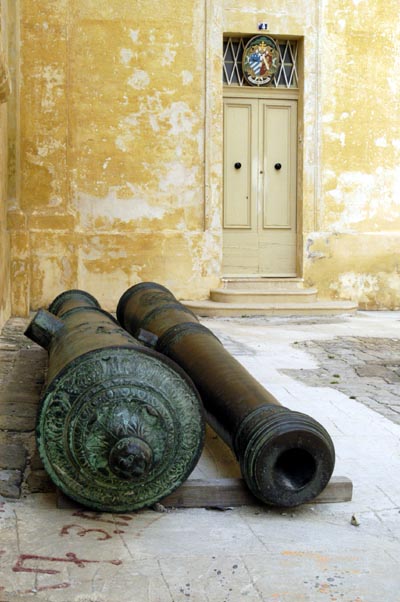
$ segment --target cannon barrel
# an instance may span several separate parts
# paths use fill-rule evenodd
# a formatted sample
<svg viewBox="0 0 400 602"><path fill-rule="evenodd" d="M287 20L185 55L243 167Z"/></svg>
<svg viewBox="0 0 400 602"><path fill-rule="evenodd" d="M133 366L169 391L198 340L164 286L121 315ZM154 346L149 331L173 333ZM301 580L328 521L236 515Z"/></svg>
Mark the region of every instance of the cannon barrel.
<svg viewBox="0 0 400 602"><path fill-rule="evenodd" d="M126 332L111 315L101 309L95 298L83 291L71 290L60 294L49 307L49 311L39 310L24 333L48 351L49 357L47 384L39 406L36 433L37 446L45 468L54 482L66 495L91 508L103 511L125 512L152 505L173 491L186 479L197 463L204 443L204 414L200 397L191 381L179 366L162 354L146 347Z"/></svg>
<svg viewBox="0 0 400 602"><path fill-rule="evenodd" d="M125 291L118 304L117 317L121 325L134 335L144 329L158 336L156 348L178 363L193 380L203 400L207 420L214 429L233 450L239 460L243 478L254 495L267 504L290 507L312 500L323 490L328 483L334 468L335 454L331 438L321 424L308 415L281 406L275 397L268 391L234 358L227 352L214 334L197 320L196 316L179 302L167 288L152 282L138 284Z"/></svg>

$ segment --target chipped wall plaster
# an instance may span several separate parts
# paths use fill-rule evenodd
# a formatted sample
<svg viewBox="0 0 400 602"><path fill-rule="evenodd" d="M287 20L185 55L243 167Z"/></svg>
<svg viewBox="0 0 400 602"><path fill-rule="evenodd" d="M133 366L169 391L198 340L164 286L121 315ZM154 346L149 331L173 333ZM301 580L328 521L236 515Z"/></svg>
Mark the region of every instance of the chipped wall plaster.
<svg viewBox="0 0 400 602"><path fill-rule="evenodd" d="M398 10L396 2L377 2L372 5L361 0L352 2L324 3L321 22L320 95L321 135L320 140L321 176L318 200L318 231L307 228L304 233L304 275L307 282L318 286L320 296L357 299L361 307L394 309L399 307L400 292L396 249L399 243L400 228L400 158L397 96L394 92L400 85L398 42L400 27L396 14ZM371 77L375 64L379 64L377 78ZM372 47L375 58L370 59Z"/></svg>
<svg viewBox="0 0 400 602"><path fill-rule="evenodd" d="M223 32L256 33L258 21L268 21L271 33L300 37L304 40L303 87L300 100L303 163L299 176L299 233L303 248L302 272L307 282L317 286L321 297L354 298L369 307L397 307L400 294L396 258L398 246L400 137L396 96L400 77L398 5L394 0L369 4L363 0L315 2L286 0L266 11L262 0L244 3L237 0L164 2L154 15L150 3L143 0L140 18L129 0L113 3L99 0L82 3L77 0L23 0L19 17L21 41L21 72L18 147L15 157L12 209L8 216L12 243L13 306L16 314L47 303L64 287L87 287L112 309L118 294L140 279L160 280L184 297L205 298L221 274L221 176L222 130L221 40ZM366 60L374 47L374 61Z"/></svg>
<svg viewBox="0 0 400 602"><path fill-rule="evenodd" d="M124 288L144 278L168 283L178 295L194 298L206 297L210 288L218 283L220 259L220 206L211 202L207 208L213 226L210 232L204 232L206 188L217 192L221 183L214 184L219 167L215 161L207 181L203 167L211 159L205 155L206 47L216 39L207 32L206 7L203 1L168 2L155 13L151 4L138 15L133 5L125 1L113 6L104 0L83 5L76 0L66 3L62 1L26 0L21 6L21 90L20 169L22 174L19 198L12 212L13 228L22 234L14 242L15 274L25 264L32 308L46 304L65 287L86 287L112 310ZM218 109L214 107L213 114L218 121ZM39 20L46 13L45 26ZM207 87L213 90L215 80Z"/></svg>

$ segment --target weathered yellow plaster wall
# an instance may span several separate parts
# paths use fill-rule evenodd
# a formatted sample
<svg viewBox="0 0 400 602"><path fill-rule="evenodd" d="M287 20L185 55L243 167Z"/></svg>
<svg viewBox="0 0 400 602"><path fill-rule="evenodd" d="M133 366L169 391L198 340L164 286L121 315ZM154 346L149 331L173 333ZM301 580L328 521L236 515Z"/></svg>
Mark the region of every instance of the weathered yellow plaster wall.
<svg viewBox="0 0 400 602"><path fill-rule="evenodd" d="M304 272L308 282L317 284L321 294L325 296L356 299L362 307L400 309L400 281L398 252L400 240L400 110L399 99L400 79L400 24L398 16L399 5L395 0L370 2L360 0L352 2L340 0L335 2L330 0L324 3L320 33L320 93L318 115L320 126L320 184L317 197L318 213L315 223L306 233Z"/></svg>
<svg viewBox="0 0 400 602"><path fill-rule="evenodd" d="M113 309L121 293L129 286L141 280L156 280L167 285L180 297L207 297L209 289L218 283L221 250L219 208L215 199L221 184L217 165L211 166L211 158L217 152L205 139L205 131L210 128L216 111L212 104L222 102L215 92L214 63L206 64L207 53L215 56L221 53L220 37L217 52L209 47L216 44L215 35L206 25L219 16L210 2L187 0L160 3L98 0L20 0L21 61L19 163L16 201L9 217L13 227L14 309L17 314L46 304L63 289L75 287L84 288L94 294L106 308Z"/></svg>
<svg viewBox="0 0 400 602"><path fill-rule="evenodd" d="M181 298L206 298L221 276L222 102L221 61L223 33L256 34L258 21L268 21L270 34L300 38L303 68L299 104L299 275L318 287L321 297L358 299L361 307L400 308L400 281L397 256L400 228L400 133L398 105L400 38L397 1L325 0L286 0L268 7L260 0L245 3L238 0L168 0L155 6L148 0L110 2L106 0L8 0L9 12L14 13L15 61L15 117L9 120L9 226L11 238L12 306L14 314L26 314L29 309L45 305L64 288L84 288L96 296L106 309L113 309L122 291L140 280L155 280L167 285Z"/></svg>
<svg viewBox="0 0 400 602"><path fill-rule="evenodd" d="M7 14L5 2L0 2L0 34L1 38L0 49L0 330L3 325L10 315L11 309L10 284L10 258L9 235L7 227L7 128L7 101L9 97L9 86L7 46L6 26L7 22Z"/></svg>

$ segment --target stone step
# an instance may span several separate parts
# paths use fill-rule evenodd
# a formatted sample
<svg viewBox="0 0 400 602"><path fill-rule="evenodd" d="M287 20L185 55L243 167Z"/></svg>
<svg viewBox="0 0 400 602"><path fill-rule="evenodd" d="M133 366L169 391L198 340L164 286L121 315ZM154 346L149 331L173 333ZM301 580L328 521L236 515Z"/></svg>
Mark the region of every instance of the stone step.
<svg viewBox="0 0 400 602"><path fill-rule="evenodd" d="M304 279L296 277L285 278L279 277L244 276L227 276L221 278L221 284L219 288L231 290L264 290L268 291L279 290L300 290L304 289Z"/></svg>
<svg viewBox="0 0 400 602"><path fill-rule="evenodd" d="M218 303L250 304L269 303L267 304L294 303L307 303L316 302L318 291L314 288L283 288L281 283L281 288L273 288L269 290L265 289L235 289L225 288L214 289L210 291L210 300Z"/></svg>
<svg viewBox="0 0 400 602"><path fill-rule="evenodd" d="M295 303L291 302L281 303L230 303L218 302L210 300L204 300L202 301L182 301L182 303L196 314L203 317L235 317L258 316L282 316L307 315L311 316L322 315L330 316L335 315L352 314L356 313L358 308L357 303L350 301L341 301L323 300L306 303Z"/></svg>

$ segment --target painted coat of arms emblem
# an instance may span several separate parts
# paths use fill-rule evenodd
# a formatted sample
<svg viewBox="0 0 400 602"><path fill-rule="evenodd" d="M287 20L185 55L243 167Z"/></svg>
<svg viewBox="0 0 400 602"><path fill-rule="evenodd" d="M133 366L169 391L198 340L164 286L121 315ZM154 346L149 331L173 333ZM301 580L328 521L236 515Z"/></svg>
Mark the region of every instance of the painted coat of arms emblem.
<svg viewBox="0 0 400 602"><path fill-rule="evenodd" d="M279 52L275 43L270 37L264 36L256 36L249 40L244 50L242 64L244 77L250 85L255 85L259 86L269 84L273 79L279 67Z"/></svg>

